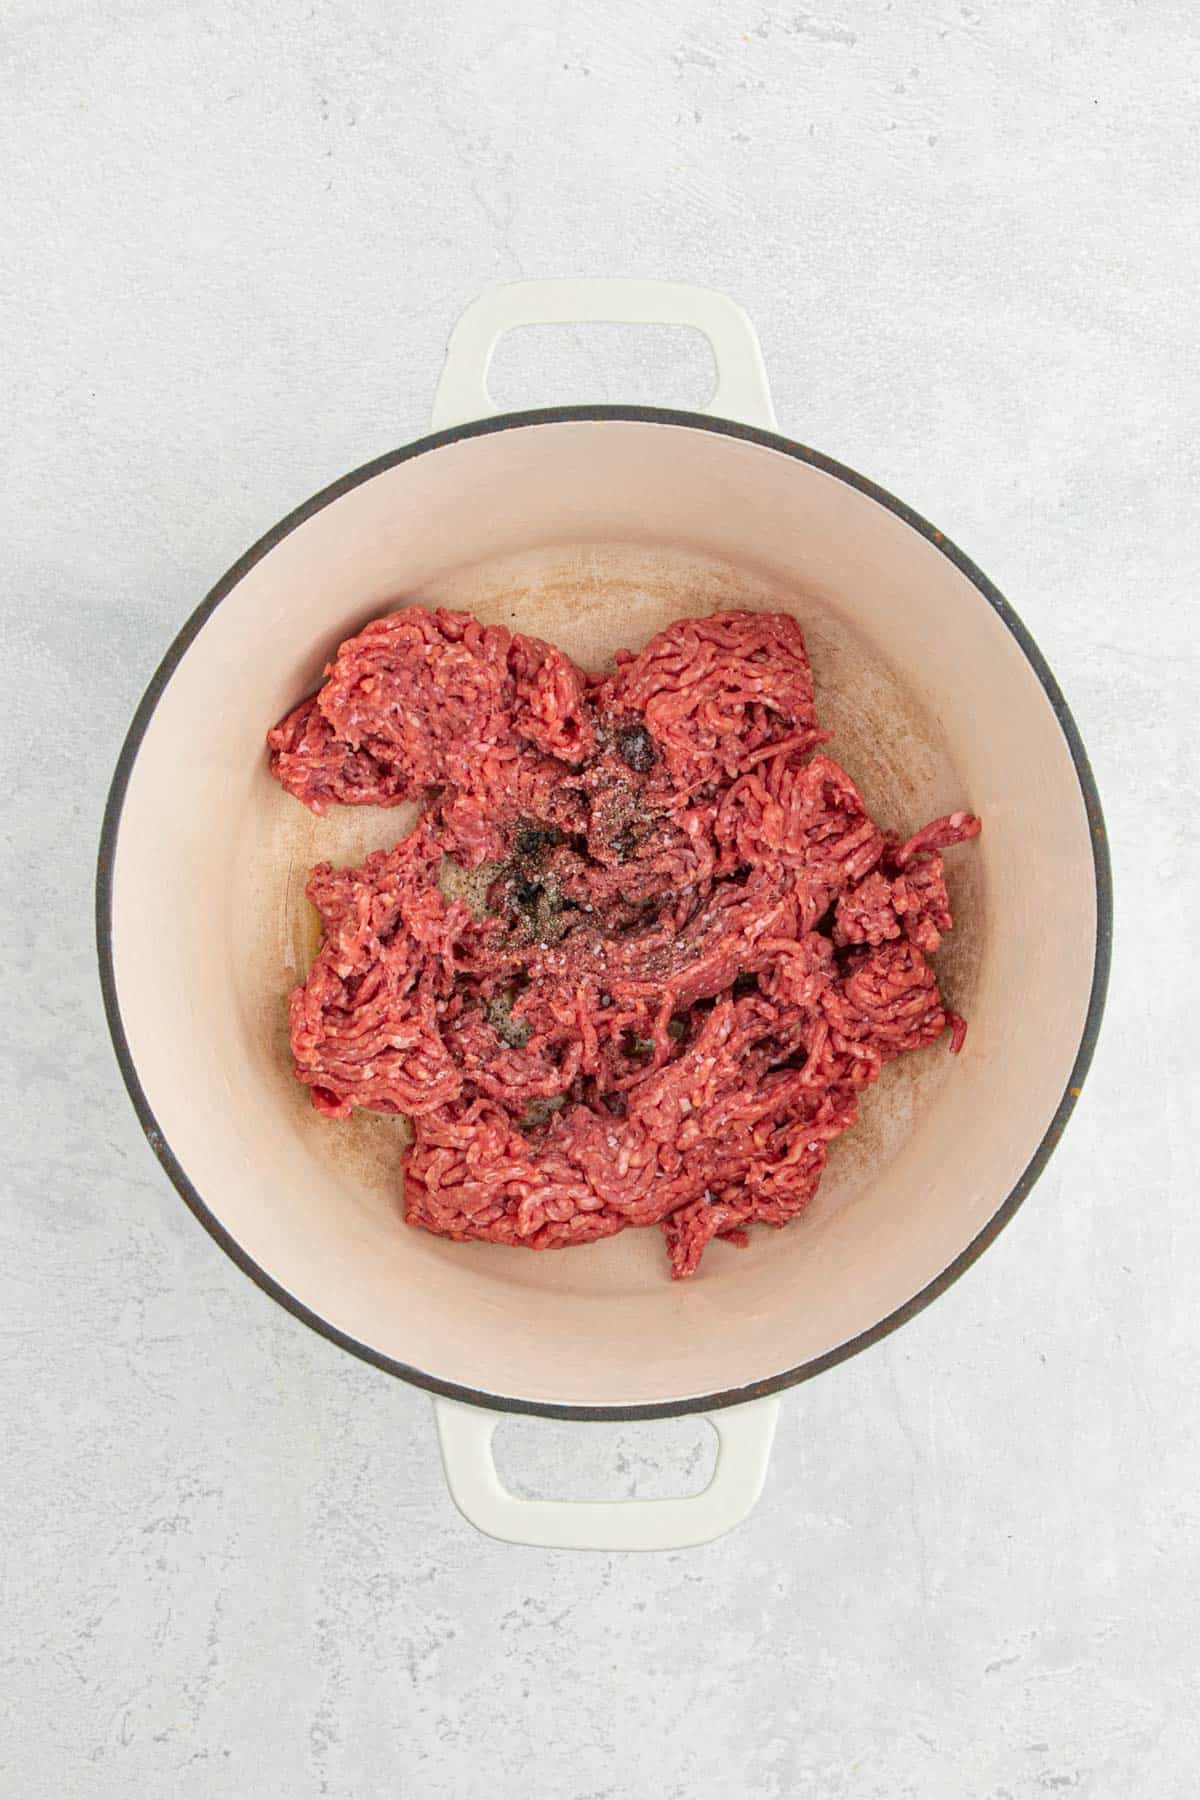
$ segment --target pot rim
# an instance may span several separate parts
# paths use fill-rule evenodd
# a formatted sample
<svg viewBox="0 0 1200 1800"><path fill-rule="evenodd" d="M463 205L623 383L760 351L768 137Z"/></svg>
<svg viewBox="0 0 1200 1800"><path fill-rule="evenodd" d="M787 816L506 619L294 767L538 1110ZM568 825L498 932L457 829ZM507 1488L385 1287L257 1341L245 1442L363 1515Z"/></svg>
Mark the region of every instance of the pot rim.
<svg viewBox="0 0 1200 1800"><path fill-rule="evenodd" d="M374 459L326 486L283 518L225 572L179 630L147 686L125 737L106 800L98 856L95 901L96 941L105 1014L122 1077L144 1134L181 1198L230 1259L278 1304L331 1342L384 1371L432 1393L499 1412L594 1421L632 1421L707 1412L775 1394L822 1373L875 1344L923 1311L977 1260L1009 1222L1042 1173L1072 1115L1093 1057L1103 1015L1111 960L1113 902L1107 835L1097 786L1078 728L1055 678L1030 633L999 590L953 542L901 500L844 464L778 433L705 414L648 406L597 404L522 410L471 421L425 436ZM1063 732L1076 773L1090 829L1096 894L1096 941L1089 1001L1078 1050L1060 1101L1024 1172L989 1221L958 1256L910 1299L874 1325L822 1355L761 1381L707 1395L635 1405L587 1406L519 1398L447 1381L383 1354L322 1318L252 1259L204 1202L160 1130L138 1075L121 1016L113 957L113 883L120 824L128 784L149 722L175 670L206 620L251 569L302 523L362 483L406 461L460 440L546 424L610 420L679 426L739 439L772 449L839 479L883 506L927 540L969 580L1012 635L1038 679Z"/></svg>

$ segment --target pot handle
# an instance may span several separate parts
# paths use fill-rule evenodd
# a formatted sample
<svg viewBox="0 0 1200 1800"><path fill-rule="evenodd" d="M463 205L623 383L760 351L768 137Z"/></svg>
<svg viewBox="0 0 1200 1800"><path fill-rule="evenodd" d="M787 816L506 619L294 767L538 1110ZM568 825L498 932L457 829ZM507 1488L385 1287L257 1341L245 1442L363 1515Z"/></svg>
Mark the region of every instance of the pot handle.
<svg viewBox="0 0 1200 1800"><path fill-rule="evenodd" d="M771 1396L705 1415L718 1434L717 1463L710 1483L699 1495L667 1500L598 1502L572 1502L520 1499L502 1484L492 1455L492 1439L503 1414L439 1397L434 1402L443 1463L450 1494L463 1516L485 1535L507 1542L543 1548L612 1551L677 1550L701 1545L725 1533L747 1517L762 1492L777 1420L778 1398Z"/></svg>
<svg viewBox="0 0 1200 1800"><path fill-rule="evenodd" d="M742 308L725 294L687 284L656 280L567 278L526 281L498 285L484 291L462 314L452 332L434 401L430 426L437 431L498 412L487 388L487 374L497 342L509 329L534 324L617 323L689 326L699 330L710 343L717 371L717 386L705 412L773 430L776 423L764 362L755 328Z"/></svg>

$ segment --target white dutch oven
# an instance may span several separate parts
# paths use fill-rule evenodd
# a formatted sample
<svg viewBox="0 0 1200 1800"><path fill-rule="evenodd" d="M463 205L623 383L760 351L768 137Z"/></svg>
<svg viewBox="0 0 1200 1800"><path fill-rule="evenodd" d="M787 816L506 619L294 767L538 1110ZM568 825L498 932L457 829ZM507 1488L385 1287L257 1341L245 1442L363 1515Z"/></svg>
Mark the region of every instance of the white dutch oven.
<svg viewBox="0 0 1200 1800"><path fill-rule="evenodd" d="M120 758L105 819L98 885L99 954L109 1019L122 1070L147 1135L183 1198L238 1265L301 1319L379 1367L433 1390L449 1487L464 1514L493 1536L543 1545L641 1549L702 1543L746 1515L764 1480L779 1392L875 1341L940 1293L998 1233L1041 1171L1075 1102L1098 1028L1107 971L1110 899L1101 813L1082 744L1048 667L1004 599L944 536L856 473L777 435L758 343L745 314L720 294L651 282L548 282L497 288L472 305L453 334L428 436L349 475L284 519L223 578L179 634L143 698ZM333 647L372 616L411 600L448 603L552 640L586 665L643 642L668 619L734 605L793 609L810 641L821 714L877 818L902 832L963 805L984 816L983 837L950 856L956 928L938 962L946 996L971 1022L961 1057L934 1050L900 1059L863 1098L861 1122L835 1145L815 1203L784 1232L757 1232L746 1252L714 1243L692 1283L670 1284L658 1233L637 1230L586 1248L546 1254L440 1240L402 1224L398 1172L403 1122L361 1114L341 1125L319 1119L290 1073L285 999L315 947L302 884L314 860L356 858L409 826L404 813L346 809L316 821L268 777L263 732L317 682ZM593 405L493 416L485 375L498 336L517 324L587 320L685 324L708 336L720 375L710 414ZM696 1498L615 1504L523 1502L501 1487L491 1459L491 1433L505 1410L590 1420L711 1412L721 1443L712 1485Z"/></svg>

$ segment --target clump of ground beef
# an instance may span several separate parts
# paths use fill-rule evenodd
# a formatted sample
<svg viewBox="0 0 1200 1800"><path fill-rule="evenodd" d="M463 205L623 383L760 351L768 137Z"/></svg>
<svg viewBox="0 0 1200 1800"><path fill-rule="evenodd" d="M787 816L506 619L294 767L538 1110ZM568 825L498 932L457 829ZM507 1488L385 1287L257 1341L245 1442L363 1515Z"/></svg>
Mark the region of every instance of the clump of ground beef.
<svg viewBox="0 0 1200 1800"><path fill-rule="evenodd" d="M322 1115L345 1119L356 1106L409 1117L414 1135L403 1153L406 1219L436 1234L542 1249L581 1244L636 1226L661 1226L675 1277L691 1276L712 1237L744 1245L750 1224L781 1226L803 1209L820 1182L829 1142L855 1122L858 1095L891 1059L949 1036L959 1050L966 1025L943 1005L929 957L951 924L941 852L980 831L973 814L955 811L901 842L876 826L850 776L824 752L802 632L791 616L733 611L678 621L602 677L583 672L555 647L456 612L409 607L375 621L341 646L322 687L268 733L271 768L284 787L318 815L332 804L422 804L416 829L356 868L315 867L306 890L324 925L321 950L289 1005L296 1074ZM487 905L470 907L446 872L474 871Z"/></svg>

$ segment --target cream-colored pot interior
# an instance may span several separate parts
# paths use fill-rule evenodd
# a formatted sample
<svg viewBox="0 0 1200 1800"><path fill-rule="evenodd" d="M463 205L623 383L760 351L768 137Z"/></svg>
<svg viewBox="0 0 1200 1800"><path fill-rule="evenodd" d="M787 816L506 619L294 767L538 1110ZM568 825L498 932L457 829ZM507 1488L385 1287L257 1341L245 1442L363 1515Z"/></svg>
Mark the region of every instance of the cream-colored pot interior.
<svg viewBox="0 0 1200 1800"><path fill-rule="evenodd" d="M1065 1093L1088 1011L1097 924L1092 848L1080 784L1063 732L1033 668L995 610L949 557L877 499L781 449L699 425L613 418L540 421L470 434L387 466L314 512L250 566L209 615L164 685L129 774L112 872L113 980L130 1059L160 1134L204 1206L267 1277L326 1325L420 1376L509 1401L587 1408L668 1405L764 1383L839 1348L905 1305L968 1249L1021 1179ZM811 1210L781 1233L758 1229L748 1251L713 1244L695 1281L671 1284L659 1233L637 1230L589 1247L544 1254L436 1239L403 1224L399 1168L404 1122L360 1115L342 1125L318 1119L290 1072L285 1003L316 942L302 887L313 861L354 859L409 828L409 813L348 809L318 822L268 778L263 732L316 683L336 644L374 615L414 599L458 606L552 640L591 667L643 642L670 618L734 606L790 609L803 623L815 669L820 713L878 820L902 833L959 806L983 815L983 837L948 854L957 926L938 959L943 988L970 1025L961 1057L940 1047L900 1059L863 1098L861 1122L837 1144Z"/></svg>

